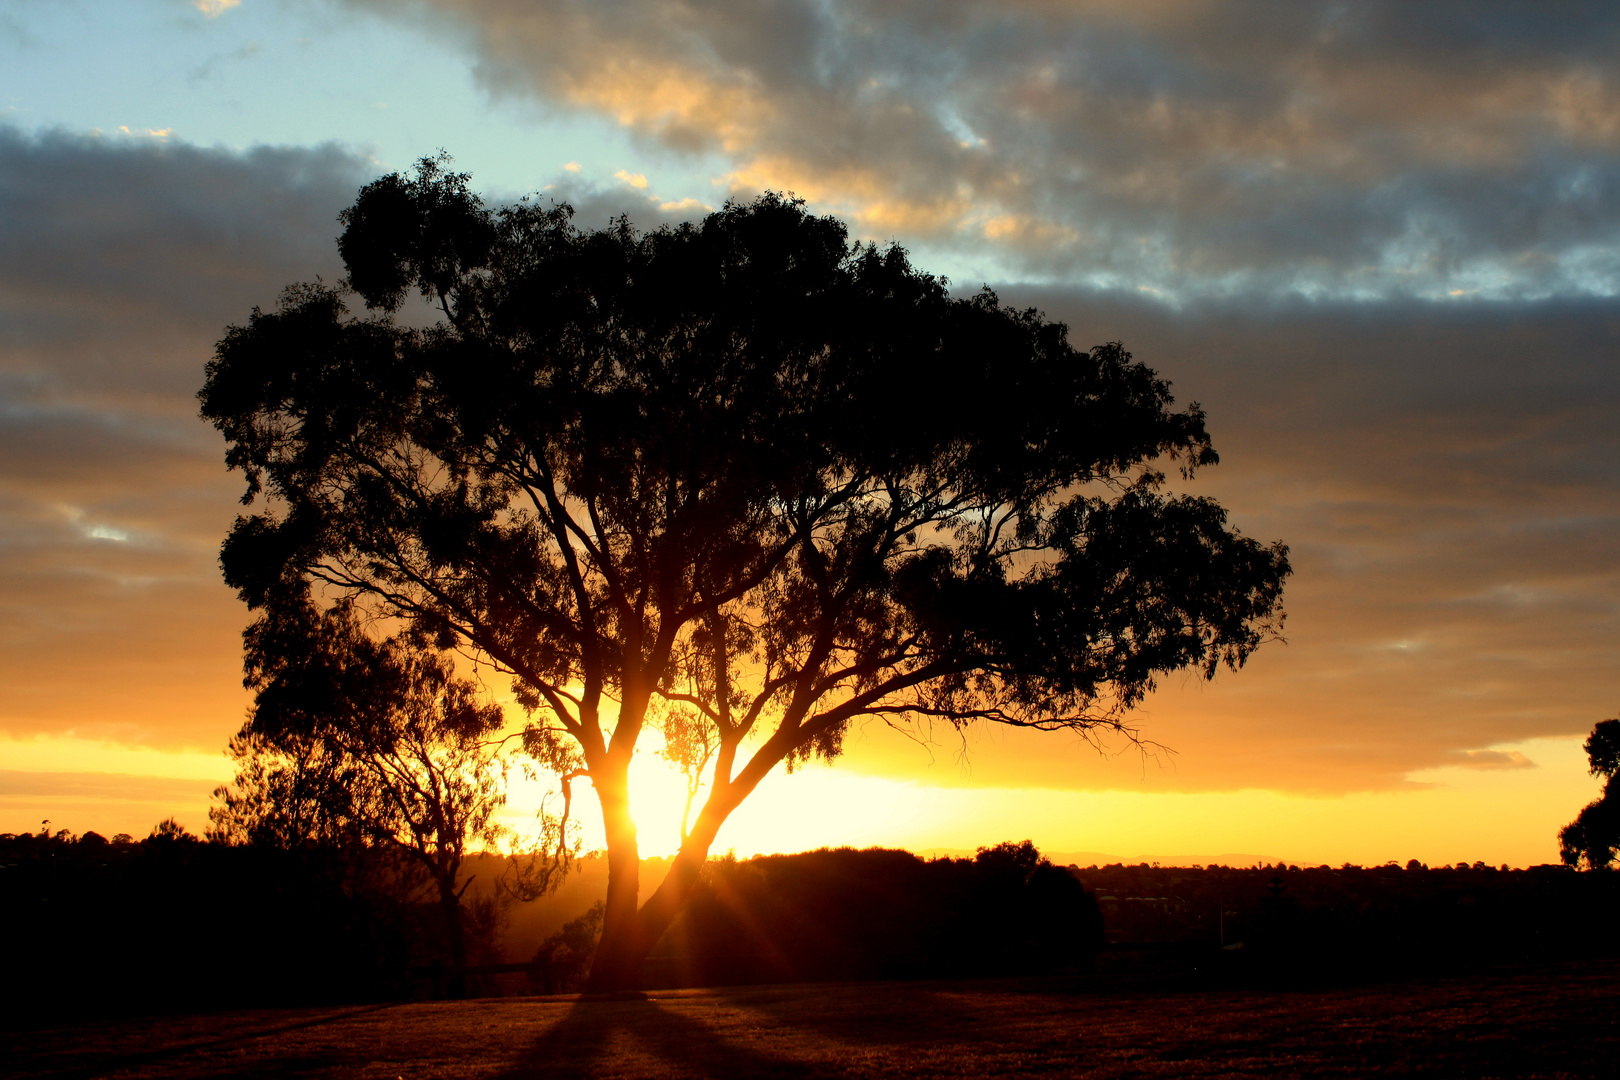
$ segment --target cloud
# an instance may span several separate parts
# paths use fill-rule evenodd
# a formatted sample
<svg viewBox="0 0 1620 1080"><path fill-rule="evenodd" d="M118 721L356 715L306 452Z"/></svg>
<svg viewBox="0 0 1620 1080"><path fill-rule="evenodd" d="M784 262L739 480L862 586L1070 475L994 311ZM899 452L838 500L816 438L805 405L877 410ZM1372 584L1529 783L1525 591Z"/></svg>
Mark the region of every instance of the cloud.
<svg viewBox="0 0 1620 1080"><path fill-rule="evenodd" d="M638 190L645 189L648 185L647 177L643 174L633 174L621 168L612 175L629 186Z"/></svg>
<svg viewBox="0 0 1620 1080"><path fill-rule="evenodd" d="M229 10L240 6L242 0L195 0L194 7L209 19L217 18Z"/></svg>
<svg viewBox="0 0 1620 1080"><path fill-rule="evenodd" d="M569 204L574 210L573 224L582 229L601 228L622 214L637 228L648 231L685 221L697 220L715 208L694 198L666 199L652 191L644 175L630 177L642 181L642 185L635 185L615 173L616 184L588 180L579 172L565 168L542 187L539 197Z"/></svg>
<svg viewBox="0 0 1620 1080"><path fill-rule="evenodd" d="M685 217L699 217L714 210L713 206L701 202L694 198L689 197L681 200L662 201L657 204L658 210L663 213Z"/></svg>
<svg viewBox="0 0 1620 1080"><path fill-rule="evenodd" d="M71 798L75 800L118 801L145 803L162 803L168 801L191 803L205 801L212 787L210 782L191 779L87 772L73 773L35 772L0 770L0 799L10 799L22 796L41 796Z"/></svg>
<svg viewBox="0 0 1620 1080"><path fill-rule="evenodd" d="M333 248L337 214L370 171L343 151L259 149L243 154L198 149L177 140L106 140L52 132L34 138L0 126L0 495L0 701L0 730L12 733L72 730L161 745L218 746L242 716L238 636L244 613L220 581L214 556L232 517L238 482L221 468L218 438L195 417L195 393L215 339L256 304L269 305L288 281L341 273Z"/></svg>
<svg viewBox="0 0 1620 1080"><path fill-rule="evenodd" d="M1536 768L1537 764L1519 751L1501 751L1486 749L1458 751L1452 763L1465 768L1484 770L1494 770Z"/></svg>
<svg viewBox="0 0 1620 1080"><path fill-rule="evenodd" d="M1165 305L1150 294L1068 286L1003 288L1008 303L1035 305L1068 322L1080 345L1119 339L1173 381L1179 398L1204 403L1223 462L1189 487L1221 498L1245 533L1291 543L1298 572L1287 591L1289 643L1265 646L1242 672L1215 681L1169 678L1139 716L1144 734L1179 751L1164 759L1104 758L1057 735L974 731L968 768L958 766L952 734L940 731L933 769L912 743L887 743L878 724L852 746L848 766L902 777L1015 787L1338 792L1409 787L1408 773L1437 766L1501 764L1481 750L1539 736L1578 736L1611 710L1620 646L1620 574L1612 554L1620 513L1620 370L1620 300L1326 302L1225 296ZM240 481L223 470L217 436L193 417L201 369L221 331L294 280L338 276L335 217L373 168L338 149L205 151L179 140L103 140L0 130L0 670L0 728L217 751L241 721L239 631L247 616L219 580L214 553L236 509ZM563 171L546 194L574 202L581 227L599 227L620 212L645 229L698 213L699 209L609 180L598 185Z"/></svg>
<svg viewBox="0 0 1620 1080"><path fill-rule="evenodd" d="M1620 288L1620 78L1612 62L1620 27L1610 4L1574 3L1530 10L1510 3L1303 2L1282 4L1137 0L843 4L809 0L349 0L353 4L432 20L472 40L479 77L491 91L603 117L663 151L718 157L734 189L786 188L853 219L866 235L947 249L998 277L1158 289L1164 295L1296 294L1323 297L1614 295Z"/></svg>

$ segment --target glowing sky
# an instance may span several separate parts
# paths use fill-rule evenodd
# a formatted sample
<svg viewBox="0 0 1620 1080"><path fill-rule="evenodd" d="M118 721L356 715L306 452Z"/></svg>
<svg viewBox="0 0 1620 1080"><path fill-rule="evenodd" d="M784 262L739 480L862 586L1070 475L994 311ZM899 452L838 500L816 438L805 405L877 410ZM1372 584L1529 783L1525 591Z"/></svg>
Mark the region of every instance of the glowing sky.
<svg viewBox="0 0 1620 1080"><path fill-rule="evenodd" d="M1311 861L1541 862L1555 858L1554 834L1595 791L1577 744L1620 697L1620 19L1609 4L1086 2L493 0L12 0L0 7L0 831L55 825L141 833L171 811L197 829L243 709L237 634L246 618L213 563L240 489L191 399L220 331L296 279L338 276L335 216L364 181L444 147L496 199L537 191L573 201L585 226L620 212L649 227L770 187L793 190L969 289L984 281L1069 323L1080 345L1117 338L1206 408L1223 463L1194 485L1223 500L1244 532L1292 545L1288 640L1212 684L1171 678L1138 718L1174 757L1104 756L1056 735L934 733L928 746L872 726L838 767L773 778L720 836L741 852L844 843L963 849L1027 835L1048 850L1140 856L1247 854ZM668 850L669 784L649 773L646 848Z"/></svg>

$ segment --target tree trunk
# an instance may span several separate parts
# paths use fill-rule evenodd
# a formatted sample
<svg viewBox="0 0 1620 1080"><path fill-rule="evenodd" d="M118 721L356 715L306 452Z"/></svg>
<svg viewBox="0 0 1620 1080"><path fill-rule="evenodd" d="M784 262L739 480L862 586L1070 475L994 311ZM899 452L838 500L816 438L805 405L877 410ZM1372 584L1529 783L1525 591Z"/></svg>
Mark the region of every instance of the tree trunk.
<svg viewBox="0 0 1620 1080"><path fill-rule="evenodd" d="M629 811L627 765L593 770L592 781L601 804L607 842L608 886L604 924L585 989L591 994L638 990L641 982L641 968L656 939L644 942L637 916L639 892L639 852L636 825Z"/></svg>
<svg viewBox="0 0 1620 1080"><path fill-rule="evenodd" d="M648 955L674 920L698 883L700 873L720 827L752 784L745 789L734 788L719 798L711 796L660 886L638 911L634 905L636 894L632 891L628 920L617 925L612 922L614 896L613 827L609 824L609 888L608 915L586 988L590 993L608 993L640 990L642 970ZM634 858L634 823L630 827L630 841ZM608 806L604 800L604 817ZM632 864L638 871L639 861Z"/></svg>
<svg viewBox="0 0 1620 1080"><path fill-rule="evenodd" d="M467 957L464 928L461 916L460 899L455 890L453 879L448 882L441 879L439 885L441 911L445 919L451 969L447 993L449 997L457 999L466 997L466 969Z"/></svg>

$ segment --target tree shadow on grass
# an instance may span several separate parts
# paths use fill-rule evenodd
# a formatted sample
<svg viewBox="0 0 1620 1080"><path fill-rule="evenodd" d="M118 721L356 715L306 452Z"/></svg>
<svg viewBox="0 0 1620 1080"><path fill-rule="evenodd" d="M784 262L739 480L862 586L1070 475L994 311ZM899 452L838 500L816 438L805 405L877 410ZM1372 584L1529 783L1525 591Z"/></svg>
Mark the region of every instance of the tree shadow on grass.
<svg viewBox="0 0 1620 1080"><path fill-rule="evenodd" d="M1057 991L1068 989L1068 984L1028 983L1003 980L978 982L912 982L830 983L812 995L786 988L773 987L734 991L733 1003L761 1017L766 1022L795 1028L835 1040L858 1045L901 1047L919 1043L933 1045L994 1038L985 1030L995 1024L984 1003L994 1001L1003 1012L1009 1001L1028 1000L1058 1001Z"/></svg>
<svg viewBox="0 0 1620 1080"><path fill-rule="evenodd" d="M177 1060L191 1055L238 1047L251 1041L322 1026L393 1008L393 1002L338 1011L284 1024L243 1029L224 1036L191 1040L148 1050L119 1051L103 1054L87 1054L64 1068L51 1068L48 1060L13 1062L22 1069L18 1074L45 1080L90 1080L113 1072L169 1064L184 1069L186 1064ZM209 1065L211 1076L282 1076L317 1075L334 1065L327 1057L289 1057L266 1063L251 1063L245 1066L246 1072L228 1074L215 1071L217 1063Z"/></svg>
<svg viewBox="0 0 1620 1080"><path fill-rule="evenodd" d="M867 1060L897 1062L925 1070L938 1068L952 1075L995 1075L1004 1070L1020 1075L1046 1068L1085 1073L1115 1069L1122 1057L1151 1057L1178 1043L1182 1033L1143 1022L1143 1004L1166 1000L1138 993L1106 993L1106 987L1083 975L913 982L825 984L819 987L764 987L722 992L731 1006L754 1016L760 1029L791 1031L801 1040L851 1048ZM1265 1037L1223 1031L1209 1044L1215 1061L1265 1050ZM1193 1008L1192 1027L1205 1023L1210 1004L1178 996L1176 1009Z"/></svg>
<svg viewBox="0 0 1620 1080"><path fill-rule="evenodd" d="M716 988L689 1000L579 1001L500 1074L500 1080L560 1077L702 1076L795 1078L872 1074L889 1063L922 1061L962 1054L987 1061L998 1061L1005 1052L1020 1060L1043 1046L1005 1046L997 1034L997 1014L984 1014L983 992L1050 998L1052 987L1044 980L1038 984L870 983ZM1084 1064L1098 1057L1075 1033L1061 1027L1043 1040L1059 1042L1065 1061ZM713 1027L691 1013L712 1011L731 1031Z"/></svg>
<svg viewBox="0 0 1620 1080"><path fill-rule="evenodd" d="M707 1025L660 1006L655 1000L579 1001L520 1057L499 1074L496 1080L563 1080L573 1078L641 1077L651 1075L745 1078L806 1078L836 1075L838 1070L764 1053L726 1040Z"/></svg>

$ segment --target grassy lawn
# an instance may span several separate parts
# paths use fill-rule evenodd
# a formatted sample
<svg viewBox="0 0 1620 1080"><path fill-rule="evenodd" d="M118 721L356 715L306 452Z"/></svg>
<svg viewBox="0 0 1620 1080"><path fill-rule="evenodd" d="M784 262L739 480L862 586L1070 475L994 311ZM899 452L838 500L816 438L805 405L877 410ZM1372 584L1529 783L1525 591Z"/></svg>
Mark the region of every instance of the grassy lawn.
<svg viewBox="0 0 1620 1080"><path fill-rule="evenodd" d="M655 992L642 1001L582 1001L569 998L510 998L312 1010L260 1011L122 1021L0 1034L0 1073L13 1077L269 1077L378 1078L666 1077L1343 1076L1393 1075L1570 1077L1614 1075L1620 1044L1620 962L1591 962L1324 990L1277 991L1178 989L1104 977L966 982L828 984Z"/></svg>

